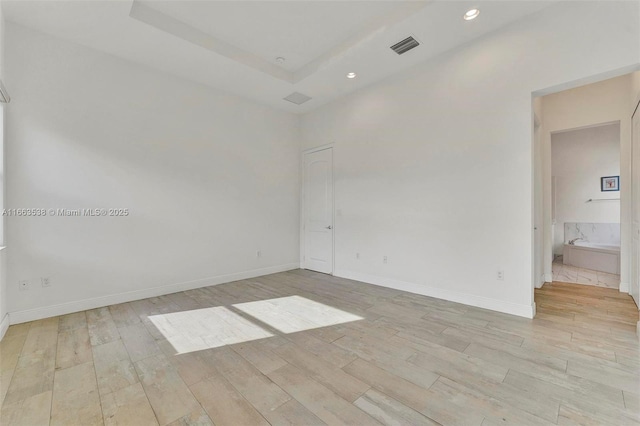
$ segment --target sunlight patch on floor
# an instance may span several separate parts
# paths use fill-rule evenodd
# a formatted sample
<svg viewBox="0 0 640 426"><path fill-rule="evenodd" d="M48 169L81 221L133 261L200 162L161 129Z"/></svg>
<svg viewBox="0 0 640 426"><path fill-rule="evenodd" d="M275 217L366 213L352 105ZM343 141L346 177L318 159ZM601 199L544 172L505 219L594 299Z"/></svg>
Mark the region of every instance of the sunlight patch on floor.
<svg viewBox="0 0 640 426"><path fill-rule="evenodd" d="M178 353L184 353L214 348L237 343L271 337L273 334L225 307L213 307L208 308L148 316L155 326L167 339Z"/></svg>
<svg viewBox="0 0 640 426"><path fill-rule="evenodd" d="M356 321L364 318L299 296L289 296L280 298L236 304L232 306L284 333L290 333L339 324Z"/></svg>
<svg viewBox="0 0 640 426"><path fill-rule="evenodd" d="M230 308L222 306L155 315L147 317L171 344L178 354L186 353L271 337L272 333L266 329L270 327L284 333L291 333L361 320L362 317L298 296L289 296L280 298L235 304L233 308L244 313L244 315L233 312ZM268 327L260 326L265 323Z"/></svg>

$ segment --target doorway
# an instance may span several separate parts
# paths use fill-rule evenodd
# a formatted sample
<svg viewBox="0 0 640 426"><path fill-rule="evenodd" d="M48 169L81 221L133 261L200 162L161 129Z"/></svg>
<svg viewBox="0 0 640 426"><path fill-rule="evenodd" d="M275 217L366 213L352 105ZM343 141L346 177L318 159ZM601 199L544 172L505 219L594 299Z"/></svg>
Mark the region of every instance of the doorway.
<svg viewBox="0 0 640 426"><path fill-rule="evenodd" d="M551 195L553 255L552 274L553 281L620 289L621 207L620 176L620 122L590 125L582 128L551 132L551 173L552 182Z"/></svg>
<svg viewBox="0 0 640 426"><path fill-rule="evenodd" d="M333 274L334 248L334 209L333 186L333 147L324 147L304 152L303 157L302 214L301 246L302 268L328 274Z"/></svg>
<svg viewBox="0 0 640 426"><path fill-rule="evenodd" d="M638 288L640 284L640 183L640 119L632 113L640 99L640 70L632 73L622 69L615 77L605 76L588 78L592 83L567 88L569 84L543 90L533 94L533 129L532 136L534 147L534 211L533 232L542 232L534 238L533 287L539 288L553 281L552 290L558 283L570 281L552 266L559 254L564 255L565 247L583 249L580 242L597 243L602 234L591 226L596 223L596 228L619 227L614 236L609 233L606 237L616 239L619 231L619 261L610 262L617 255L605 247L593 247L592 252L576 252L596 274L590 276L592 282L575 280L579 284L570 284L562 290L591 291L601 296L600 292L628 293L638 303ZM605 132L607 128L618 137L619 152L615 155L619 162L619 170L603 171L603 167L615 168L615 164L605 166L606 161L601 154L589 148L582 153L591 162L586 169L594 174L584 177L581 184L589 189L579 197L578 208L601 213L606 210L620 212L611 217L571 218L561 217L558 208L567 201L564 193L572 183L552 170L552 139L570 138L570 133L581 142L589 135L577 133ZM619 274L605 275L611 270L599 273L605 280L598 280L599 260L591 256L598 255L605 253L606 261L618 268ZM578 161L576 156L570 156L559 164L561 169L570 169ZM599 285L587 287L582 284L594 284L596 279ZM616 240L603 243L615 246ZM591 225L582 225L577 228L575 223L586 223ZM618 284L611 279L619 275ZM539 291L535 290L537 306ZM536 212L542 210L542 220ZM598 289L594 287L614 287Z"/></svg>
<svg viewBox="0 0 640 426"><path fill-rule="evenodd" d="M632 119L631 170L632 180L632 213L631 218L632 240L631 246L630 277L630 285L629 292L638 306L640 306L640 205L640 100L635 99L635 107ZM638 323L638 330L640 333L640 320Z"/></svg>

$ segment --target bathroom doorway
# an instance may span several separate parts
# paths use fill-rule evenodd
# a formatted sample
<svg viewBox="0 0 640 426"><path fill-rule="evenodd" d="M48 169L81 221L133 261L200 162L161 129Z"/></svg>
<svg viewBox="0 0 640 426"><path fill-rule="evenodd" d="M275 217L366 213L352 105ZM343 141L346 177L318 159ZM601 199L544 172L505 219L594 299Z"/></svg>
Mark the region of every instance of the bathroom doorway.
<svg viewBox="0 0 640 426"><path fill-rule="evenodd" d="M640 210L640 138L632 132L633 114L640 101L640 72L627 69L604 76L586 78L582 84L567 84L535 92L532 99L533 183L534 196L533 221L533 293L537 315L551 321L585 323L595 326L602 321L614 322L627 331L640 335L637 294L640 287L640 236L637 214ZM563 302L557 303L558 294ZM640 135L640 123L636 132Z"/></svg>
<svg viewBox="0 0 640 426"><path fill-rule="evenodd" d="M552 276L553 281L619 289L620 285L621 205L620 188L620 121L610 123L599 123L576 129L562 130L551 133L551 198L553 255Z"/></svg>
<svg viewBox="0 0 640 426"><path fill-rule="evenodd" d="M640 96L640 71L631 72L627 70L612 78L590 78L593 83L581 85L565 85L543 90L533 96L534 190L534 288L541 288L545 283L566 282L630 293L630 277L632 181L631 177L632 135L631 128L634 98L636 93Z"/></svg>

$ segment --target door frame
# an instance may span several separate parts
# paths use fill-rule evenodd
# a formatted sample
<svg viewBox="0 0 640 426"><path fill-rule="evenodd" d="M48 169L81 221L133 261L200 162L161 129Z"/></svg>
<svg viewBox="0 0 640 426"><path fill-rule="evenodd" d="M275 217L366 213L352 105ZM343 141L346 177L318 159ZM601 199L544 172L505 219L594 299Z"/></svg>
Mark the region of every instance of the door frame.
<svg viewBox="0 0 640 426"><path fill-rule="evenodd" d="M566 82L531 92L531 120L532 124L531 133L531 165L532 169L531 189L533 202L531 208L531 256L530 263L532 270L535 270L535 242L533 234L535 225L535 210L537 202L543 204L543 219L542 227L544 235L551 235L550 208L545 189L549 183L543 182L543 197L539 201L535 196L535 177L534 172L536 168L534 153L536 143L533 126L534 99L548 95L614 78L640 70L640 63L602 73L587 75L572 81ZM552 258L552 244L546 241L547 237L543 237L543 267L545 274L545 280L551 278L547 274L551 272ZM621 192L621 219L623 215L623 209L630 217L633 198L632 192L627 194L629 204L624 209ZM535 287L536 280L532 272L530 285L531 297L535 317ZM552 132L560 129L554 129L544 128L542 134L543 149L547 146L547 140ZM625 254L627 255L626 275L630 274L629 262L631 253L628 247L623 253L621 243L621 261ZM623 289L622 281L620 291L628 294L629 288ZM620 121L622 130L622 121L618 118L612 121ZM640 320L638 326L638 335L640 335ZM541 171L546 175L546 168ZM543 151L542 158L542 162L545 155ZM621 160L621 175L623 165ZM545 127L544 121L541 126ZM623 225L621 220L621 231ZM621 280L623 273L621 269Z"/></svg>
<svg viewBox="0 0 640 426"><path fill-rule="evenodd" d="M335 237L336 233L335 214L335 186L334 163L334 144L330 143L301 151L300 164L301 164L300 173L300 222L299 226L300 238L300 269L306 269L306 261L305 254L306 250L305 233L305 174L305 156L320 151L331 149L332 157L331 169L332 181L332 210L331 214L333 231L332 236L331 252L332 266L330 275L334 275L335 269Z"/></svg>
<svg viewBox="0 0 640 426"><path fill-rule="evenodd" d="M634 172L636 167L640 168L640 164L635 164L636 155L640 158L635 149L635 140L636 136L634 132L634 120L636 115L640 116L640 92L634 100L635 107L632 107L631 122L631 182L631 201L630 224L632 234L630 244L631 243L629 265L630 272L629 287L629 294L632 295L633 285L640 286L640 264L636 263L640 261L640 254L638 254L639 259L633 259L635 238L636 231L640 234L640 224L636 224L635 218L636 209L640 208L640 199L636 198L640 196L640 192L637 188L638 183L633 181ZM636 333L640 338L640 305L638 300L634 299L639 310L639 318L636 324ZM640 250L640 247L635 247L635 250ZM636 269L634 271L634 262Z"/></svg>

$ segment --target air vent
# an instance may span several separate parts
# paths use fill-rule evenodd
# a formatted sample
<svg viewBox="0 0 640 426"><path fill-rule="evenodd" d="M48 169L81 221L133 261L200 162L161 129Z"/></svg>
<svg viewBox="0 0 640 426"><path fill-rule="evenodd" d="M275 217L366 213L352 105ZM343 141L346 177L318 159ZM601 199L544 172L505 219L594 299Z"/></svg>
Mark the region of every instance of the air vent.
<svg viewBox="0 0 640 426"><path fill-rule="evenodd" d="M391 49L399 55L401 55L414 48L421 44L414 38L410 36L403 40L397 43L390 47Z"/></svg>
<svg viewBox="0 0 640 426"><path fill-rule="evenodd" d="M312 98L308 96L298 92L295 92L282 99L292 103L293 103L297 105L300 105L312 99Z"/></svg>

